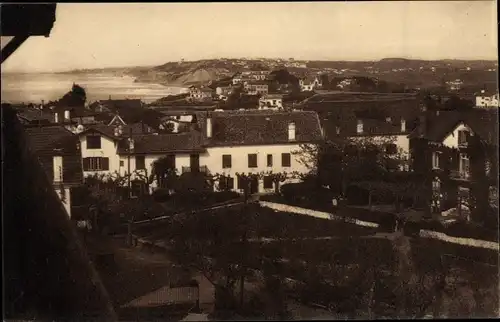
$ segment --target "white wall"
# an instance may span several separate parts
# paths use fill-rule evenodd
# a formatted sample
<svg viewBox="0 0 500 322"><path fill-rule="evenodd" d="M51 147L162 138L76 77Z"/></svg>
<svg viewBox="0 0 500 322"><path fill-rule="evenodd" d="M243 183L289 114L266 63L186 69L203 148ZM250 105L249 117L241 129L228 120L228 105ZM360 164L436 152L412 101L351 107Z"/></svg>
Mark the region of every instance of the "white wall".
<svg viewBox="0 0 500 322"><path fill-rule="evenodd" d="M80 137L82 159L88 157L109 157L109 171L84 171L84 176L87 176L95 174L106 174L113 173L119 170L119 158L117 154L117 143L111 139L107 137L101 135L101 149L87 149L86 135L85 134Z"/></svg>
<svg viewBox="0 0 500 322"><path fill-rule="evenodd" d="M153 168L153 164L156 160L171 154L166 153L164 154L159 154L145 155L145 170L140 172L149 177L151 175ZM190 154L175 154L175 164L178 175L182 174L182 167L190 167ZM123 166L119 168L119 173L123 176L127 174L128 170L128 155L120 155L119 160L123 161ZM136 167L136 158L133 154L130 158L130 172L133 173L137 170ZM154 180L150 186L151 190L157 188L157 184ZM202 160L202 155L200 155L200 166L205 165ZM140 178L140 176L133 175L130 179Z"/></svg>
<svg viewBox="0 0 500 322"><path fill-rule="evenodd" d="M294 151L300 151L300 144L284 144L282 145L258 145L246 146L224 147L211 147L207 149L207 153L201 155L200 160L200 164L206 165L212 174L218 173L228 175L234 178L234 184L237 189L237 182L236 173L256 173L272 171L274 173L286 172L289 173L296 171L302 173L306 173L310 170L304 165L299 162L299 156L293 154ZM291 167L282 167L281 163L282 153L291 153ZM248 154L257 154L257 168L248 168ZM222 155L231 155L231 169L223 169L222 164ZM267 167L267 154L273 154L273 167ZM263 183L262 178L259 182L259 192L264 192ZM270 193L274 189L269 189Z"/></svg>
<svg viewBox="0 0 500 322"><path fill-rule="evenodd" d="M444 138L443 145L449 148L458 148L458 132L463 130L467 130L470 131L470 130L467 126L462 123L463 124L459 124L445 139Z"/></svg>

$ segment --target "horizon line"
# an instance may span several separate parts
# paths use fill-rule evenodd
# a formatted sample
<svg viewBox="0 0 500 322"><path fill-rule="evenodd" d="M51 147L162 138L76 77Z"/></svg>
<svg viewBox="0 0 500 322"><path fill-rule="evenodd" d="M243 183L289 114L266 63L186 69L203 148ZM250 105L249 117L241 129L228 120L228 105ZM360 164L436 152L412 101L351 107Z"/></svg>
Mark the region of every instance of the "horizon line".
<svg viewBox="0 0 500 322"><path fill-rule="evenodd" d="M361 59L357 60L341 59L296 59L292 57L289 58L263 57L220 57L218 58L204 58L192 60L184 60L180 59L175 61L169 61L159 64L118 66L100 67L83 67L64 70L56 70L58 71L50 70L27 71L19 70L1 71L1 74L31 74L52 73L50 74L58 73L75 72L89 70L119 69L132 68L148 68L155 67L171 63L177 63L181 62L188 63L203 61L218 60L226 59L227 60L246 60L250 61L269 60L282 60L290 62L290 58L295 62L353 62L353 63L357 62L361 63L366 62L380 62L378 61L393 59L420 61L424 62L445 61L449 60L454 61L466 61L475 62L479 61L498 62L498 59L474 58L475 59L465 58L447 58L427 59L408 57L388 57L377 59Z"/></svg>

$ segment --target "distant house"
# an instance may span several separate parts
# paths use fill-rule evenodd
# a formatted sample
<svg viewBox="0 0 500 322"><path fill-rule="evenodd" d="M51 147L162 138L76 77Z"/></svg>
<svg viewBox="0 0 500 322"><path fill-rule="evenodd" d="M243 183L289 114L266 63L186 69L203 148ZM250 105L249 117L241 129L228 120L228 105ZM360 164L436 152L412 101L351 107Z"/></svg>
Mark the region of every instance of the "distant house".
<svg viewBox="0 0 500 322"><path fill-rule="evenodd" d="M301 91L312 91L317 88L321 88L322 87L322 83L320 77L316 76L314 77L308 76L307 76L299 79L299 85L301 89Z"/></svg>
<svg viewBox="0 0 500 322"><path fill-rule="evenodd" d="M191 86L189 87L190 99L191 99L195 101L204 101L211 100L213 95L213 91L212 89L208 87L203 87Z"/></svg>
<svg viewBox="0 0 500 322"><path fill-rule="evenodd" d="M498 108L499 106L499 93L496 93L492 95L487 95L483 89L480 94L475 97L476 104L475 105L476 107L485 108Z"/></svg>
<svg viewBox="0 0 500 322"><path fill-rule="evenodd" d="M241 73L237 73L233 76L232 80L232 84L235 85L242 84L243 82L243 78Z"/></svg>
<svg viewBox="0 0 500 322"><path fill-rule="evenodd" d="M267 95L269 91L269 86L268 84L264 82L259 82L253 81L245 84L245 89L248 95Z"/></svg>
<svg viewBox="0 0 500 322"><path fill-rule="evenodd" d="M26 132L30 146L37 155L48 177L53 184L54 188L63 202L64 207L69 217L71 217L74 208L73 195L73 189L82 185L83 181L83 176L78 137L66 129L61 125L52 125L48 126L32 126L26 128Z"/></svg>
<svg viewBox="0 0 500 322"><path fill-rule="evenodd" d="M276 109L280 110L283 109L283 95L279 94L269 94L262 96L259 100L259 109Z"/></svg>
<svg viewBox="0 0 500 322"><path fill-rule="evenodd" d="M463 81L459 79L457 79L453 81L447 81L446 83L450 91L456 91L460 90L463 84Z"/></svg>
<svg viewBox="0 0 500 322"><path fill-rule="evenodd" d="M231 86L227 86L223 87L220 86L216 88L216 95L217 95L219 99L224 100L228 98L230 96L234 89L235 88Z"/></svg>

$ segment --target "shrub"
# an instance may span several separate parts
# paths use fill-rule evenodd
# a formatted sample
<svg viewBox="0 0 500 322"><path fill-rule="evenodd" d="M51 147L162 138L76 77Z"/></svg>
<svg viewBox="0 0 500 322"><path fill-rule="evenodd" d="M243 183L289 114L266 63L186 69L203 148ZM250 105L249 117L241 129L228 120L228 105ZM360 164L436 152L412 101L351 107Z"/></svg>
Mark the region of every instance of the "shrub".
<svg viewBox="0 0 500 322"><path fill-rule="evenodd" d="M301 182L299 183L291 183L282 185L281 189L281 193L285 199L290 202L301 203L305 203L314 202L314 204L327 205L331 205L331 200L337 195L327 188L319 187L312 182Z"/></svg>
<svg viewBox="0 0 500 322"><path fill-rule="evenodd" d="M154 201L159 202L167 202L171 197L171 195L169 189L159 188L161 189L156 189L152 194Z"/></svg>

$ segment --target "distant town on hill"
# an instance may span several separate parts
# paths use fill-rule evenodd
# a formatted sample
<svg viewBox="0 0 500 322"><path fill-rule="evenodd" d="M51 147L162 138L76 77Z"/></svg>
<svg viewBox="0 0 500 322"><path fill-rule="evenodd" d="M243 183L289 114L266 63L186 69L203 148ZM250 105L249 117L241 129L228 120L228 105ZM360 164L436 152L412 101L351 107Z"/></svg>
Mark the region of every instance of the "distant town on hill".
<svg viewBox="0 0 500 322"><path fill-rule="evenodd" d="M202 85L231 76L238 72L249 70L274 70L286 68L289 72L295 75L302 75L323 73L341 77L364 76L373 77L387 81L403 83L411 87L426 88L440 85L447 82L459 79L465 83L474 84L478 82L495 83L497 79L497 61L481 60L457 60L453 59L435 60L423 60L399 58L387 58L376 61L328 61L281 59L235 59L222 58L193 61L186 61L168 62L162 65L151 67L126 67L95 69L84 69L68 71L63 73L112 73L116 75L127 75L135 77L137 82L149 82L175 86Z"/></svg>

